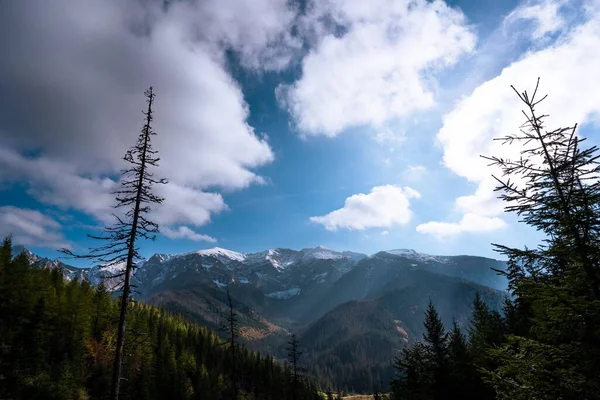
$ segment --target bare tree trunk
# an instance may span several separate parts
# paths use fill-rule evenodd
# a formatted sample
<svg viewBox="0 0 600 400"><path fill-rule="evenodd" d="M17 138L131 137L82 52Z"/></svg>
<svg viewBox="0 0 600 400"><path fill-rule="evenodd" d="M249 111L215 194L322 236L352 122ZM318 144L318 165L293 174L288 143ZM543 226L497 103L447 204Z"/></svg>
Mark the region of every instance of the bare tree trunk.
<svg viewBox="0 0 600 400"><path fill-rule="evenodd" d="M148 144L150 124L152 116L152 102L153 104L152 88L150 88L146 125L144 127L144 142L139 176L138 180L136 197L130 236L128 243L128 254L127 258L123 289L121 300L121 306L113 368L111 399L118 400L120 389L121 375L126 324L126 319L130 290L130 279L134 264L135 246L140 208L141 203L146 163L146 153Z"/></svg>

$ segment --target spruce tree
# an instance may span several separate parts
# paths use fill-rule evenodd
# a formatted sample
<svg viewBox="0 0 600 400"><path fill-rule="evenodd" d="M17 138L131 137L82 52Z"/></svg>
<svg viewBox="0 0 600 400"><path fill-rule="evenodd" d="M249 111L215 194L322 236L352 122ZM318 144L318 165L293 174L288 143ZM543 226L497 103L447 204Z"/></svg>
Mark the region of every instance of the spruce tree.
<svg viewBox="0 0 600 400"><path fill-rule="evenodd" d="M156 135L151 125L153 118L153 105L155 96L152 86L144 93L147 100L147 108L143 113L145 117L145 121L135 145L126 152L124 159L130 166L122 172L119 188L114 193L117 201L116 208L126 210L122 215L113 214L117 222L112 226L106 227L101 235L87 235L93 238L107 243L92 249L87 255L78 255L65 248L62 252L72 257L90 259L108 266L124 264L124 270L109 277L120 279L120 310L111 386L111 399L117 400L120 392L121 376L126 328L126 321L131 291L131 277L137 263L140 259L138 243L139 239L149 239L154 240L159 228L157 224L148 218L152 204L161 204L164 199L154 194L151 188L156 184L163 184L167 181L163 179L156 179L150 169L158 166L159 158L151 143L152 136Z"/></svg>
<svg viewBox="0 0 600 400"><path fill-rule="evenodd" d="M549 399L597 399L600 389L600 259L600 166L597 146L584 146L584 139L577 135L577 125L548 130L545 125L546 115L538 113L538 107L545 97L538 97L539 79L531 96L527 91L520 93L513 87L524 106L525 122L519 133L499 138L507 145L521 145L519 158L485 157L502 172L502 177L496 177L500 198L506 202L506 211L516 213L523 222L547 235L545 241L534 249L520 249L494 244L496 250L508 258L508 271L509 287L515 300L515 310L511 310L510 333L506 338L507 343L488 352L497 366L487 367L488 380L495 386L499 398L522 399L530 398Z"/></svg>
<svg viewBox="0 0 600 400"><path fill-rule="evenodd" d="M424 324L426 331L423 336L425 347L425 354L427 361L430 366L433 395L433 399L442 399L447 397L448 382L449 376L448 343L448 335L445 330L444 326L431 300L430 300L426 311Z"/></svg>
<svg viewBox="0 0 600 400"><path fill-rule="evenodd" d="M296 400L298 395L298 386L300 378L300 374L299 359L302 353L299 348L299 342L297 338L296 334L292 334L289 341L287 343L288 347L286 347L287 352L288 362L291 367L291 381L292 399Z"/></svg>
<svg viewBox="0 0 600 400"><path fill-rule="evenodd" d="M234 309L233 302L228 288L226 293L227 297L227 304L228 306L226 318L220 329L225 335L226 339L223 344L227 345L230 358L230 371L229 376L230 380L231 400L237 400L239 391L239 377L237 365L238 353L239 324L237 314Z"/></svg>
<svg viewBox="0 0 600 400"><path fill-rule="evenodd" d="M402 354L395 359L396 378L392 382L392 392L394 400L407 399L430 399L434 400L447 398L450 387L449 375L450 371L448 340L448 334L431 300L430 299L425 315L424 327L426 331L423 335L423 341L416 343L409 347L402 350Z"/></svg>

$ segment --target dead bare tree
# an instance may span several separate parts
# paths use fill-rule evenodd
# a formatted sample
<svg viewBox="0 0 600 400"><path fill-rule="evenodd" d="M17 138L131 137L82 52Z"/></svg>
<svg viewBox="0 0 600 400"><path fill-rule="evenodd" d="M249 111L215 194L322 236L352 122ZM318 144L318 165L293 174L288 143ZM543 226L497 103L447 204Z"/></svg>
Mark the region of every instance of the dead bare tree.
<svg viewBox="0 0 600 400"><path fill-rule="evenodd" d="M127 151L123 159L132 166L122 171L120 187L114 192L117 204L113 207L127 209L122 215L112 214L117 221L113 226L105 227L101 235L87 235L91 238L103 241L106 243L90 250L89 254L81 255L75 254L67 249L61 249L63 253L75 258L90 259L108 266L114 266L120 264L125 264L125 269L106 278L122 278L122 282L120 302L120 310L111 386L111 399L118 400L120 387L127 313L131 290L131 278L138 261L141 259L137 245L138 239L147 239L154 240L159 230L158 224L150 220L148 216L151 210L150 204L161 204L165 199L154 194L151 187L155 184L164 184L168 182L164 179L155 179L149 168L158 166L159 158L156 151L152 148L151 137L156 135L151 126L153 118L153 105L155 96L152 86L144 92L147 100L147 108L143 113L145 117L145 122L138 137L136 144Z"/></svg>

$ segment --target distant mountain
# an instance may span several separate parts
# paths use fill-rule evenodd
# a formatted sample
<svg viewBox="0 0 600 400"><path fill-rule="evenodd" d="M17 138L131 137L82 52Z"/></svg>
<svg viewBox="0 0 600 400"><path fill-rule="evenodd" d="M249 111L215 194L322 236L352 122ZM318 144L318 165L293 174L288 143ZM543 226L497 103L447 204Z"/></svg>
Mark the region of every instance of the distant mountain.
<svg viewBox="0 0 600 400"><path fill-rule="evenodd" d="M316 370L321 377L332 380L344 387L361 392L368 392L381 381L389 382L393 375L392 361L399 350L407 344L420 340L424 332L423 323L425 309L430 299L433 301L446 327L451 327L453 317L464 330L468 326L472 303L477 291L493 309L500 310L505 295L503 292L465 280L418 269L405 270L383 288L372 293L360 300L353 300L342 303L314 322L300 334L300 343L306 350L306 363Z"/></svg>
<svg viewBox="0 0 600 400"><path fill-rule="evenodd" d="M180 254L157 254L138 263L133 280L137 299L183 315L212 329L220 328L226 308L226 289L230 290L241 325L241 335L248 347L285 358L285 343L290 332L298 333L306 354L305 363L320 375L358 390L371 390L373 382L390 378L390 363L397 351L407 344L421 337L424 308L430 298L434 301L444 322L449 323L453 317L466 326L475 290L485 293L484 297L493 308L499 307L507 281L492 269L504 270L505 262L486 258L470 256L436 256L405 249L382 251L370 256L353 252L339 252L320 246L301 250L273 249L255 253L241 253L219 247ZM108 290L118 290L118 279L109 278L123 271L123 264L79 269L58 261L38 257L28 251L28 256L44 268L59 268L66 279L78 279L104 285Z"/></svg>

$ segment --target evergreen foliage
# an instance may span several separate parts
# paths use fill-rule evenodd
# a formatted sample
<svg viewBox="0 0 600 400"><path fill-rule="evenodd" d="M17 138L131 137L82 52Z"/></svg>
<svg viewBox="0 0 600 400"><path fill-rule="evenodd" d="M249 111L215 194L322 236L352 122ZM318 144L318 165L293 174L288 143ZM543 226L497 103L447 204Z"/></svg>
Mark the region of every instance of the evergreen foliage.
<svg viewBox="0 0 600 400"><path fill-rule="evenodd" d="M577 125L547 131L544 122L546 115L538 114L537 107L547 96L537 99L539 80L531 97L527 92L520 93L513 87L525 107L526 121L519 133L500 138L507 144L517 143L523 146L520 158L516 160L489 157L492 163L502 171L502 178L496 178L499 184L496 189L507 204L506 210L520 216L523 222L546 234L546 240L535 249L517 249L495 244L495 249L508 258L508 279L515 302L506 306L506 343L488 353L496 368L487 368L487 379L496 389L499 399L523 399L527 398L550 399L600 399L600 229L600 167L598 150L595 146L584 148L582 144L585 140L576 135Z"/></svg>
<svg viewBox="0 0 600 400"><path fill-rule="evenodd" d="M304 370L300 365L300 357L302 356L302 352L299 347L299 341L297 338L296 334L292 334L288 343L288 347L286 348L288 352L288 362L291 369L289 379L291 383L292 393L292 399L297 400L297 391L300 387L300 383L303 377L302 374Z"/></svg>
<svg viewBox="0 0 600 400"><path fill-rule="evenodd" d="M24 253L12 258L11 241L7 238L0 249L0 399L53 400L105 399L109 397L119 310L119 303L102 288L90 286L87 282L65 281L58 269L44 269L32 266ZM230 351L219 344L221 340L211 331L147 305L129 302L127 333L131 339L125 342L121 391L120 398L140 400L161 399L231 399L231 387L230 376L233 364ZM285 369L271 357L266 357L240 348L237 359L239 399L258 400L283 400L292 399ZM316 400L321 398L313 384L306 380L299 383L296 400Z"/></svg>
<svg viewBox="0 0 600 400"><path fill-rule="evenodd" d="M392 386L394 399L438 399L444 387L451 398L530 400L535 399L600 399L600 165L596 147L581 148L585 139L576 136L576 126L547 131L544 126L545 115L539 115L535 108L546 98L536 99L539 81L532 95L515 91L525 106L526 122L519 133L500 139L509 144L522 144L521 156L516 160L486 156L504 174L496 190L507 204L506 211L516 213L527 224L546 234L546 240L535 249L520 249L494 244L496 250L508 258L508 272L497 271L508 277L511 296L504 301L503 315L489 308L479 295L475 296L467 341L455 322L445 345L442 339L443 330L435 317L432 306L428 310L425 321L427 332L424 343L417 343L404 350L396 360L397 377ZM448 375L435 375L448 364L450 368Z"/></svg>

